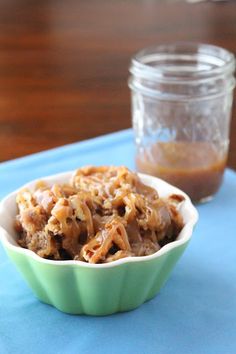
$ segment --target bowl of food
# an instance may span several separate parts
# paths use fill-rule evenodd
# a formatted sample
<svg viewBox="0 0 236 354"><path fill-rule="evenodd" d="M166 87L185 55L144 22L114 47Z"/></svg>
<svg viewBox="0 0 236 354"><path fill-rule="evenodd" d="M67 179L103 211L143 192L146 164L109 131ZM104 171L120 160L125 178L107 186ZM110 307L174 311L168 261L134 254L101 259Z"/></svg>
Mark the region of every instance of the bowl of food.
<svg viewBox="0 0 236 354"><path fill-rule="evenodd" d="M125 167L90 167L46 177L39 181L33 181L7 196L0 204L0 239L8 255L23 276L34 293L41 301L51 305L64 312L74 314L105 315L134 309L157 294L168 278L171 271L187 246L198 218L197 212L187 195L178 189L159 179L146 175L133 173Z"/></svg>

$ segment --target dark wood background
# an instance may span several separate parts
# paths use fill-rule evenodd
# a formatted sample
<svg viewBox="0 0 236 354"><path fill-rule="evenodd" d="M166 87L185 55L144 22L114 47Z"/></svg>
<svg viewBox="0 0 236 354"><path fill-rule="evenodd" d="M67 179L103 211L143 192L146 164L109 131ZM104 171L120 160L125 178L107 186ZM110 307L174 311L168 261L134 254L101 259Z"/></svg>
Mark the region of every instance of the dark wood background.
<svg viewBox="0 0 236 354"><path fill-rule="evenodd" d="M180 40L196 41L220 45L236 53L236 1L226 2L189 4L184 2L171 3L155 0L44 0L0 0L0 161L6 160L65 144L130 127L131 123L130 112L130 96L127 82L129 61L133 53L145 46ZM229 165L236 168L236 112L234 108L231 130L231 142Z"/></svg>

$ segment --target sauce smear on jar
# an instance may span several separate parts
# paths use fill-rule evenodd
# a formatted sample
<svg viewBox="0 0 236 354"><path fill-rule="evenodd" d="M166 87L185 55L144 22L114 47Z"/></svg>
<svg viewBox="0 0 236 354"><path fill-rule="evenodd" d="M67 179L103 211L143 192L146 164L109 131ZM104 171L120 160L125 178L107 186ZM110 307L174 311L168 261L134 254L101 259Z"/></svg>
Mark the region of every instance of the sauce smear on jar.
<svg viewBox="0 0 236 354"><path fill-rule="evenodd" d="M136 159L136 164L138 171L158 177L176 186L186 192L192 200L198 202L208 198L215 194L219 188L221 184L226 163L227 158L226 153L222 158L215 150L211 143L203 142L184 142L178 141L176 142L160 142L153 145L149 148L138 153Z"/></svg>

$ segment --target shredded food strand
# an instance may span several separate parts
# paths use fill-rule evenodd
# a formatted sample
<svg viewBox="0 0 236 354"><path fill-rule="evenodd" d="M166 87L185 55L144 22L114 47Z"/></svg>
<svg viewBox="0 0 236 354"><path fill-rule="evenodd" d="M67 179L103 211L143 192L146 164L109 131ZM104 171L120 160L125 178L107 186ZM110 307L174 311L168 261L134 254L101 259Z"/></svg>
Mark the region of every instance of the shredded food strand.
<svg viewBox="0 0 236 354"><path fill-rule="evenodd" d="M62 185L56 184L49 186L42 181L38 182L34 192L23 190L18 193L16 200L19 212L16 218L15 227L19 235L18 242L20 246L30 249L43 258L55 260L68 260L72 259L92 263L106 263L125 257L150 255L156 252L166 244L175 240L183 227L183 221L177 207L183 200L182 196L175 195L167 199L160 198L156 190L143 184L136 173L132 173L127 167L95 167L89 166L77 170L69 184Z"/></svg>

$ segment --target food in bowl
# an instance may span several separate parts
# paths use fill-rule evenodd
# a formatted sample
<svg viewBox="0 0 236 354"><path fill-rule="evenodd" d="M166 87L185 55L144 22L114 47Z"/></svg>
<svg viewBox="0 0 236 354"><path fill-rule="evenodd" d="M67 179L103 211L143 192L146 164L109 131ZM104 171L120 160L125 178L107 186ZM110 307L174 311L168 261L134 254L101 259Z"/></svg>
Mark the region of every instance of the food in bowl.
<svg viewBox="0 0 236 354"><path fill-rule="evenodd" d="M193 230L198 218L198 214L187 195L180 190L157 178L148 175L137 174L143 184L153 188L158 191L159 197L167 200L171 196L178 196L183 198L182 202L178 204L177 209L183 220L183 227L175 241L168 243L155 253L145 256L126 257L110 262L95 264L78 260L52 260L41 257L36 253L18 244L19 234L14 227L14 221L19 211L15 201L19 190L13 192L5 197L0 203L0 240L9 257L23 276L35 295L43 302L51 305L64 312L72 314L105 315L130 310L136 308L156 295L167 280L173 268L185 250L192 236ZM70 171L42 178L48 186L68 184L70 180L74 178L74 172ZM20 189L28 189L32 194L37 186L37 181L31 181Z"/></svg>
<svg viewBox="0 0 236 354"><path fill-rule="evenodd" d="M174 195L162 199L158 194L157 190L143 183L136 173L131 172L127 167L94 167L90 166L78 169L67 184L57 184L49 185L42 181L37 183L34 191L24 189L17 193L16 201L18 208L15 225L17 231L19 235L18 242L20 246L27 248L44 258L54 260L78 260L90 263L108 263L126 257L145 256L153 254L166 244L175 240L178 236L184 225L183 219L178 210L178 206L185 198L181 195Z"/></svg>

